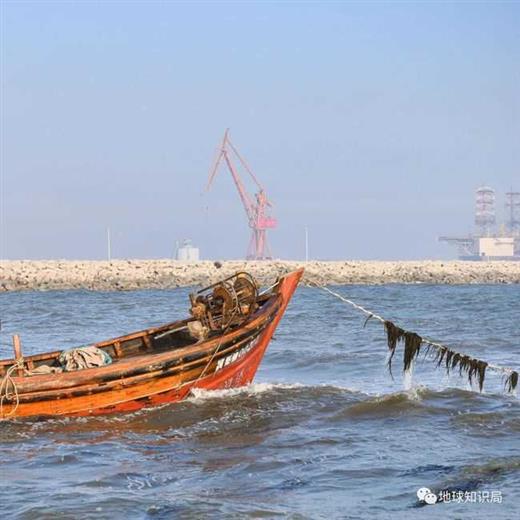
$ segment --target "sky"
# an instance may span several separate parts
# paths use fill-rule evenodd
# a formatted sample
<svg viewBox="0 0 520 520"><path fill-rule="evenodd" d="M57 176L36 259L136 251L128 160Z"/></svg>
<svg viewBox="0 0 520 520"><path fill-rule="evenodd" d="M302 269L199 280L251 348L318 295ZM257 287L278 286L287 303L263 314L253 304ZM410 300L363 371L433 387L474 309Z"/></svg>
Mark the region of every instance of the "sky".
<svg viewBox="0 0 520 520"><path fill-rule="evenodd" d="M176 242L189 237L207 259L244 258L250 233L243 208L228 170L220 170L209 193L204 191L213 158L226 128L271 198L278 227L268 235L274 257L298 260L304 258L304 229L308 228L311 259L432 259L456 257L456 250L437 241L440 235L466 234L473 230L474 190L483 183L497 189L497 213L503 213L504 193L512 187L520 191L520 2L158 2L120 1L37 2L1 0L1 86L0 257L11 259L102 259L107 255L106 228L111 230L113 258L167 258L173 256ZM249 192L255 187L244 178Z"/></svg>

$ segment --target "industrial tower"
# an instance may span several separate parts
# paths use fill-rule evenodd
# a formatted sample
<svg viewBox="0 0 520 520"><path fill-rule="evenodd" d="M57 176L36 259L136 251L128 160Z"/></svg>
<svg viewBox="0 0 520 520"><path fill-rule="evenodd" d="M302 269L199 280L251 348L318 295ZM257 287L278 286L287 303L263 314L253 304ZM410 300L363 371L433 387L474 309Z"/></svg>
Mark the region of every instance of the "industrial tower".
<svg viewBox="0 0 520 520"><path fill-rule="evenodd" d="M494 231L496 224L495 197L495 192L492 188L485 186L481 186L476 191L475 223L477 227L479 237L490 237Z"/></svg>
<svg viewBox="0 0 520 520"><path fill-rule="evenodd" d="M520 192L514 192L511 188L511 191L505 194L506 198L505 208L507 217L506 228L510 236L513 237L515 246L515 253L520 256Z"/></svg>
<svg viewBox="0 0 520 520"><path fill-rule="evenodd" d="M272 258L271 251L267 239L267 229L274 229L277 225L277 221L269 213L272 206L264 189L245 161L232 143L229 137L229 129L226 129L222 143L209 177L206 189L208 191L218 170L220 165L225 162L231 174L243 205L248 219L248 224L252 231L246 258L253 260L264 260ZM233 158L237 159L244 169L250 176L258 188L257 192L253 197L247 192L234 162Z"/></svg>
<svg viewBox="0 0 520 520"><path fill-rule="evenodd" d="M506 224L508 232L514 237L520 237L520 192L516 192L510 191L505 194L506 200L505 206L506 210L507 218L508 219Z"/></svg>

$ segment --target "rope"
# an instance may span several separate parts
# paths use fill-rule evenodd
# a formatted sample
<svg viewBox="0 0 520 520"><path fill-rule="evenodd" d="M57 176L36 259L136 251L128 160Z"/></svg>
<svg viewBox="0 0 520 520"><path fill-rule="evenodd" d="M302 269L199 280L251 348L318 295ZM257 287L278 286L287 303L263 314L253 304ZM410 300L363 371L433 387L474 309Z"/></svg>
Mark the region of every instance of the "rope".
<svg viewBox="0 0 520 520"><path fill-rule="evenodd" d="M238 309L235 309L230 320L230 322L222 334L219 342L216 348L212 354L208 362L205 366L203 370L192 384L191 388L195 387L196 383L203 377L207 369L208 369L216 355L221 348L224 337L227 333L231 326L234 317L238 311Z"/></svg>
<svg viewBox="0 0 520 520"><path fill-rule="evenodd" d="M0 383L0 420L4 420L14 415L19 405L19 395L16 383L14 381L12 374L15 370L23 369L25 372L24 363L24 358L22 357L15 361L15 362L7 371ZM13 401L14 396L15 404L12 410L6 415L4 415L3 410L4 401L6 400Z"/></svg>
<svg viewBox="0 0 520 520"><path fill-rule="evenodd" d="M270 291L279 284L279 280L278 279L275 283L262 290L262 291L258 293L258 296L262 296L269 292Z"/></svg>
<svg viewBox="0 0 520 520"><path fill-rule="evenodd" d="M323 286L311 281L307 283L308 286L320 289L332 295L338 299L354 307L368 316L365 325L369 319L374 318L384 324L387 320L371 311L361 306L324 286ZM442 351L448 349L454 352L455 354L464 355L444 345L426 338L422 337L421 342L438 351ZM503 367L489 363L488 363L486 368L506 376L510 375L515 371L511 368L507 367Z"/></svg>

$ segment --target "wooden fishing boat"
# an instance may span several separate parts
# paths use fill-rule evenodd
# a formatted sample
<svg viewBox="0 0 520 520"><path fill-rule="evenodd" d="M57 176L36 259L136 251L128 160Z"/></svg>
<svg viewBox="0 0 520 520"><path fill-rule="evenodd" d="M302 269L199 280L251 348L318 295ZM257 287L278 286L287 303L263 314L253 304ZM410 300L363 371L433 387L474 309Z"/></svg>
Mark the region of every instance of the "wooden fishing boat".
<svg viewBox="0 0 520 520"><path fill-rule="evenodd" d="M59 365L62 350L23 357L18 340L14 342L15 358L0 361L0 418L11 418L45 416L82 416L131 411L181 400L187 397L192 389L223 389L243 386L251 383L276 328L302 276L303 269L281 277L272 287L262 293L258 291L257 284L247 273L240 273L191 295L191 314L189 318L93 344L113 361L103 366L63 372ZM41 373L43 369L60 370L60 373Z"/></svg>

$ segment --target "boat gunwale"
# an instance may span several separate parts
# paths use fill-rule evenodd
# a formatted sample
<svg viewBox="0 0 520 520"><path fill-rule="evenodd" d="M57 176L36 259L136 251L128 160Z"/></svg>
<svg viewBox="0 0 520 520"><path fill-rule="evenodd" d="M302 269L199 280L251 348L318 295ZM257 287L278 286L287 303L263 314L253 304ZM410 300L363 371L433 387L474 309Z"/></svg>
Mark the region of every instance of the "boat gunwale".
<svg viewBox="0 0 520 520"><path fill-rule="evenodd" d="M179 320L155 327L129 333L129 334L93 343L90 345L100 348L108 347L113 345L118 342L130 341L162 332L173 331L175 327L186 324L194 319L192 318L186 318L188 319ZM52 351L24 356L24 362L30 362L55 359L63 352L63 348L62 350ZM13 365L15 362L15 358L6 358L0 360L0 367ZM35 375L30 377L37 377Z"/></svg>
<svg viewBox="0 0 520 520"><path fill-rule="evenodd" d="M70 387L62 387L54 389L39 389L19 394L19 403L31 403L54 399L60 395L64 398L80 397L86 395L91 395L97 393L107 392L115 390L118 386L128 388L135 385L144 384L151 380L157 380L165 377L169 377L199 368L213 362L218 363L219 360L241 349L248 342L253 341L261 335L265 328L263 325L262 327L253 329L246 337L237 342L233 342L224 349L219 350L218 354L212 359L213 352L207 352L202 356L183 364L176 363L170 366L161 366L152 371L145 371L123 378L115 378L108 381L103 381L99 382L90 381L83 384ZM194 381L186 381L181 384L190 384ZM270 321L264 325L266 326L271 322Z"/></svg>
<svg viewBox="0 0 520 520"><path fill-rule="evenodd" d="M261 327L265 321L269 321L268 316L275 316L278 310L281 298L278 292L274 292L259 310L243 325L225 334L191 345L165 352L148 353L136 356L124 357L109 365L55 374L41 374L30 376L17 376L12 378L17 386L19 394L48 390L68 389L83 384L108 382L114 380L124 381L132 372L148 366L176 360L190 355L199 354L203 357L204 353L214 348L220 343L227 343L247 334L257 327ZM128 335L101 342L108 345L114 343L122 338L133 339L140 337L137 332ZM152 329L155 333L168 330L166 325ZM184 320L179 320L171 324L178 324ZM97 342L94 346L101 345Z"/></svg>

